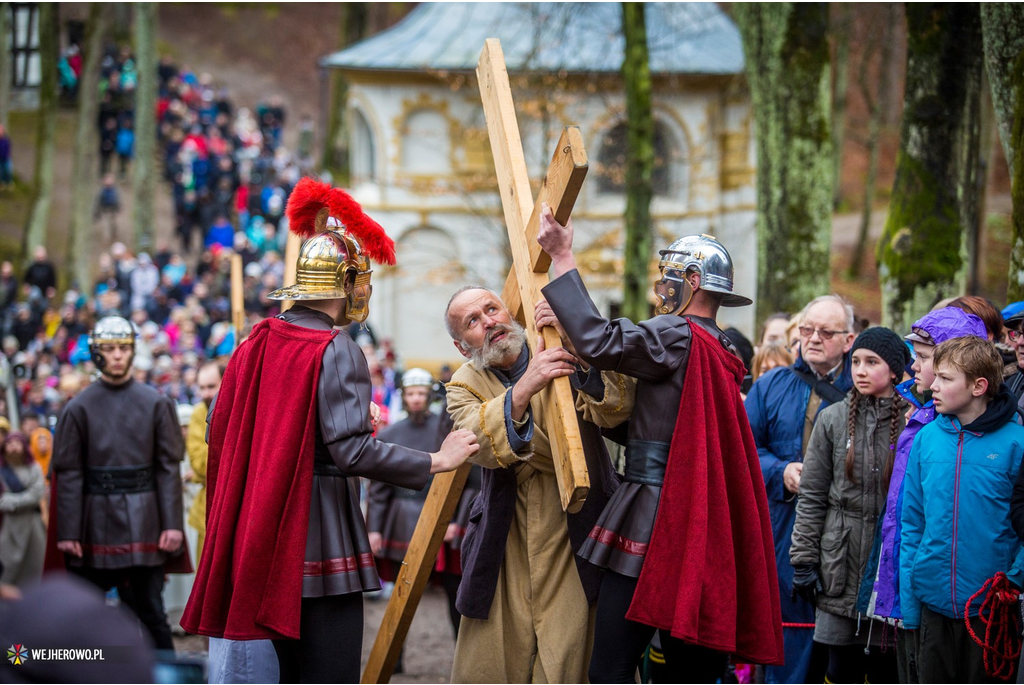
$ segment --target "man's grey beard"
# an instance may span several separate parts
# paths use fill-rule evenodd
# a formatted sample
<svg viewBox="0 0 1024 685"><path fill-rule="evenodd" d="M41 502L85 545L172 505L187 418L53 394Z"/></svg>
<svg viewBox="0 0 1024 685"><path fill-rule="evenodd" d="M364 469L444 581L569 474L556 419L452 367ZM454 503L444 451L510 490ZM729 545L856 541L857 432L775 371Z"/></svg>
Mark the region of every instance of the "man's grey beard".
<svg viewBox="0 0 1024 685"><path fill-rule="evenodd" d="M513 319L510 325L498 325L492 330L491 335L501 332L507 332L505 338L493 344L485 340L482 346L471 351L471 359L478 368L507 368L516 362L526 342L526 332L523 326Z"/></svg>

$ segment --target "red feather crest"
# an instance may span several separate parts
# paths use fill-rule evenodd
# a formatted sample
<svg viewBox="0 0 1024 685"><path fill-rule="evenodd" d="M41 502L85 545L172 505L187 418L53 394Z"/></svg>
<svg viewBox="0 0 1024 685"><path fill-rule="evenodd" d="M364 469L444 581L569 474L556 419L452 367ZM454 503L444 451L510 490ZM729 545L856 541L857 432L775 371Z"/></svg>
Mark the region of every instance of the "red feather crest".
<svg viewBox="0 0 1024 685"><path fill-rule="evenodd" d="M286 210L290 230L304 239L308 239L317 233L317 215L325 208L329 214L343 223L346 231L359 241L365 254L378 263L395 265L395 246L382 227L365 213L357 202L345 191L309 177L304 177L296 184L289 197Z"/></svg>

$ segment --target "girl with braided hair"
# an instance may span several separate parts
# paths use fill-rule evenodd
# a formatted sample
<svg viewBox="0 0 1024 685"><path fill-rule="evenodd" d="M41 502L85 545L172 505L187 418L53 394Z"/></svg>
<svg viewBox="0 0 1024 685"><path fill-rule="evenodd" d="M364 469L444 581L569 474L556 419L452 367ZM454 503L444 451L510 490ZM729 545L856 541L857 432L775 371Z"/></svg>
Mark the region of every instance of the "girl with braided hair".
<svg viewBox="0 0 1024 685"><path fill-rule="evenodd" d="M887 328L875 327L860 333L851 350L853 386L846 400L823 410L813 430L804 461L790 555L794 569L793 590L817 606L814 640L828 646L829 656L826 683L895 682L896 668L894 653L869 648L881 644L882 626L858 612L857 603L861 582L873 548L877 520L883 509L894 462L897 441L904 426L904 401L894 390L910 360L909 350L899 336Z"/></svg>

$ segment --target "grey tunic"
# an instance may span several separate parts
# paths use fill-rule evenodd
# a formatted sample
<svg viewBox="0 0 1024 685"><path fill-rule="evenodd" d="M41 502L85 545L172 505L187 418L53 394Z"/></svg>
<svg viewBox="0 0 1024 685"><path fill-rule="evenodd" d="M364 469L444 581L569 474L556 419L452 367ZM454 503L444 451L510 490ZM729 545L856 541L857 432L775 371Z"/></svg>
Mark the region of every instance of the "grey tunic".
<svg viewBox="0 0 1024 685"><path fill-rule="evenodd" d="M324 352L317 394L317 423L313 482L303 574L303 597L316 597L380 589L380 583L370 549L365 523L359 504L358 476L384 481L400 487L419 490L426 486L432 460L428 453L378 441L374 436L369 414L371 387L369 371L363 353L346 332L340 330ZM328 316L297 304L278 318L309 329L330 330L334 324Z"/></svg>
<svg viewBox="0 0 1024 685"><path fill-rule="evenodd" d="M582 359L598 370L614 371L637 379L635 407L629 423L623 482L614 493L578 554L595 565L631 577L639 577L650 540L661 493L665 460L677 420L689 354L691 334L688 321L680 316L661 315L635 325L626 318L610 321L601 316L591 299L577 271L573 270L554 280L543 289L544 295ZM727 350L734 351L730 341L712 319L691 316L693 321L716 337ZM581 378L575 385L585 392L591 393L592 384ZM661 469L651 467L652 455L660 455Z"/></svg>
<svg viewBox="0 0 1024 685"><path fill-rule="evenodd" d="M184 444L174 402L154 389L131 380L119 386L111 385L101 379L94 382L68 403L60 415L56 430L52 468L56 476L57 516L57 541L74 540L82 543L83 558L65 557L69 565L113 569L137 566L159 566L166 562L168 556L157 548L162 530L183 530L183 504L179 465L184 453ZM112 477L145 467L151 468L151 487L140 491L110 494L90 494L89 479Z"/></svg>

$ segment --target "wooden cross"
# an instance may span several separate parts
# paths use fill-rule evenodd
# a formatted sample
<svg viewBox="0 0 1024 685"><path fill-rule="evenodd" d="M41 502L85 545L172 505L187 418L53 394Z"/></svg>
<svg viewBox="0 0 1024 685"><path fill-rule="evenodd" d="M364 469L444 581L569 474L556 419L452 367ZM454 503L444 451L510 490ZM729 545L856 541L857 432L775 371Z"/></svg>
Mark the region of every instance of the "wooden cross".
<svg viewBox="0 0 1024 685"><path fill-rule="evenodd" d="M537 242L542 201L550 205L556 219L564 225L568 220L589 166L579 127L569 126L564 129L535 202L532 195L506 67L499 40L487 39L476 70L484 108L514 264L501 295L510 312L528 328L531 348L537 339L533 307L541 297L541 289L547 282L550 259ZM436 475L395 582L395 586L362 677L362 683L388 683L440 548L444 533L457 505L470 470L468 463L455 472ZM562 377L549 384L545 424L550 440L562 507L571 514L583 507L590 485L569 378ZM557 332L548 326L542 331L547 349L561 345Z"/></svg>

